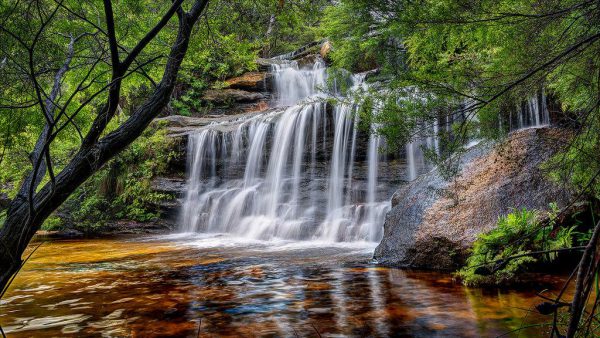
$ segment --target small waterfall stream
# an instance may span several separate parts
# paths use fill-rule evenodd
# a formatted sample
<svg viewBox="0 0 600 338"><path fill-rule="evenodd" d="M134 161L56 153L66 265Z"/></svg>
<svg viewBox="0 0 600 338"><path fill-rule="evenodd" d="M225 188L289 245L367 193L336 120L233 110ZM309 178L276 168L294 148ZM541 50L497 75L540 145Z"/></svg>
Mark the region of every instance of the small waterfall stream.
<svg viewBox="0 0 600 338"><path fill-rule="evenodd" d="M313 66L306 69L300 68L295 61L272 66L274 94L273 105L276 109L246 119L211 125L190 136L188 148L189 154L188 164L189 180L182 213L182 230L188 232L208 232L229 233L253 239L267 239L319 240L332 242L347 241L377 241L381 239L384 217L390 207L389 198L395 184L380 184L381 167L386 161L379 149L386 144L377 134L361 135L356 126L358 107L353 104L340 104L329 106L321 100L325 96L318 90L326 85L326 68L322 60L317 60ZM351 78L353 88L363 85L364 75L356 75ZM390 176L398 175L398 170L391 170Z"/></svg>

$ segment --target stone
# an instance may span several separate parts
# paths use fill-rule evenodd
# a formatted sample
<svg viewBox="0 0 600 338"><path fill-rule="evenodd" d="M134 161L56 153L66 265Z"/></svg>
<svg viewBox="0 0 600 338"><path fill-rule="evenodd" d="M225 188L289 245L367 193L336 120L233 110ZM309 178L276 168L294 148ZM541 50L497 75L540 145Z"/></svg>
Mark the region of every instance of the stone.
<svg viewBox="0 0 600 338"><path fill-rule="evenodd" d="M237 89L223 89L219 90L215 89L210 89L205 91L204 95L202 96L202 100L210 102L214 104L223 104L242 103L255 102L265 98L264 94Z"/></svg>
<svg viewBox="0 0 600 338"><path fill-rule="evenodd" d="M186 181L184 178L176 177L156 177L151 181L151 186L152 190L156 192L168 194L174 196L179 196L183 195L186 189Z"/></svg>
<svg viewBox="0 0 600 338"><path fill-rule="evenodd" d="M384 236L373 257L381 264L404 267L449 270L457 269L463 264L469 249L479 234L495 228L498 217L509 213L515 208L525 208L539 210L548 210L550 202L556 202L561 207L567 205L572 195L567 188L558 185L549 180L541 165L559 150L559 145L571 136L565 129L547 128L531 128L512 132L506 140L497 144L483 143L470 148L459 158L460 175L449 181L444 180L437 169L423 175L396 191L392 199L392 210L388 213L384 226Z"/></svg>
<svg viewBox="0 0 600 338"><path fill-rule="evenodd" d="M328 59L328 57L333 49L333 47L330 41L325 41L321 46L319 53L322 58L326 60Z"/></svg>
<svg viewBox="0 0 600 338"><path fill-rule="evenodd" d="M282 60L263 58L258 58L254 61L258 66L259 70L264 71L270 71L272 66L276 64L283 64L287 62L286 60Z"/></svg>
<svg viewBox="0 0 600 338"><path fill-rule="evenodd" d="M232 78L225 80L225 84L227 85L227 88L244 90L254 92L260 92L268 90L269 86L268 80L271 75L265 72L249 72L240 76Z"/></svg>

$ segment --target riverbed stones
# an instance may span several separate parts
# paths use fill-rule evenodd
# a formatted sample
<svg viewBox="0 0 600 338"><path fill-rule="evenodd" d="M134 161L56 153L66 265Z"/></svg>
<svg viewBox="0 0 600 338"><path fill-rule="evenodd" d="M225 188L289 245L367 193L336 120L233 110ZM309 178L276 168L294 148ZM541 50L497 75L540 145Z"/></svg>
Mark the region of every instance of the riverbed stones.
<svg viewBox="0 0 600 338"><path fill-rule="evenodd" d="M505 215L515 208L547 210L551 202L556 202L560 206L566 205L571 196L567 189L550 181L541 165L559 150L559 146L569 139L569 133L563 129L547 128L531 128L512 132L506 140L496 144L482 143L469 149L458 160L459 175L450 180L445 180L437 169L419 177L396 192L392 199L392 210L388 213L384 226L384 238L375 250L374 259L383 264L403 267L448 270L456 269L464 263L468 250L479 234L493 229L499 216Z"/></svg>

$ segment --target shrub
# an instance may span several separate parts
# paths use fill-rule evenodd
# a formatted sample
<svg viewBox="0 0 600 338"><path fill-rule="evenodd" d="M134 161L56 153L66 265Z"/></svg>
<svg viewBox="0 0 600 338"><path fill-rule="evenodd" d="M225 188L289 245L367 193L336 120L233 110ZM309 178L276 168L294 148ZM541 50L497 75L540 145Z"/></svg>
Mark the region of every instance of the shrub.
<svg viewBox="0 0 600 338"><path fill-rule="evenodd" d="M514 281L519 273L526 271L534 262L551 262L557 258L557 252L540 255L524 256L507 260L508 257L523 255L536 251L553 250L572 247L575 226L563 227L557 226L554 220L558 212L557 204L551 204L551 211L547 214L549 222L541 224L539 212L525 209L516 210L505 216L499 217L496 228L486 233L480 234L473 246L465 267L459 271L458 275L466 285L472 286L485 284L497 285L504 284Z"/></svg>

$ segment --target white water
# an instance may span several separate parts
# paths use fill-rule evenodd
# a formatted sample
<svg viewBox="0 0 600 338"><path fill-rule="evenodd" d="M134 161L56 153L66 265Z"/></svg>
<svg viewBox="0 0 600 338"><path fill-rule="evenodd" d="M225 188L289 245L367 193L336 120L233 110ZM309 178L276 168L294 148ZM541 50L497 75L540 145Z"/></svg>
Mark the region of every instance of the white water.
<svg viewBox="0 0 600 338"><path fill-rule="evenodd" d="M551 124L550 123L550 114L547 105L546 97L543 90L539 95L532 96L523 103L517 106L516 114L510 114L508 118L508 125L509 131L532 127L539 127ZM502 128L502 120L500 120L500 128Z"/></svg>
<svg viewBox="0 0 600 338"><path fill-rule="evenodd" d="M381 240L384 217L390 207L389 198L394 185L380 184L380 165L386 161L379 150L386 145L376 133L361 138L356 126L357 106L353 104L337 104L328 110L319 89L326 86L326 69L323 61L318 61L310 69L300 69L294 61L272 67L275 96L273 104L280 109L241 121L210 126L189 137L188 188L182 213L182 231L189 232L226 233L249 239L274 240L308 240L324 242L375 242ZM363 85L364 76L353 76L352 85L355 89Z"/></svg>

